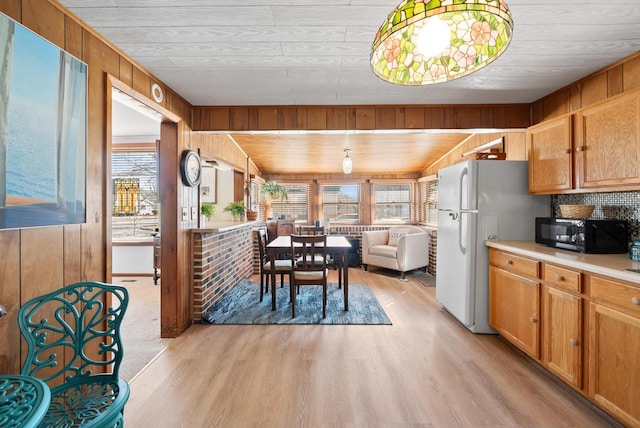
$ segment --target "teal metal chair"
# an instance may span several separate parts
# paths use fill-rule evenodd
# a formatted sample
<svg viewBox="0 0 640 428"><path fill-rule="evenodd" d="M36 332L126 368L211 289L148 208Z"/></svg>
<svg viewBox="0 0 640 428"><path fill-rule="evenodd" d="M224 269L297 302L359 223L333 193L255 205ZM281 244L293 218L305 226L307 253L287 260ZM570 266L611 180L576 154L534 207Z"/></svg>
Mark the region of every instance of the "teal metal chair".
<svg viewBox="0 0 640 428"><path fill-rule="evenodd" d="M51 404L40 426L51 427L123 427L123 410L131 392L125 380L118 377L119 368L123 357L123 348L119 329L129 301L128 291L123 287L96 282L82 282L67 286L54 292L32 299L21 307L18 314L19 328L28 346L28 353L21 374L35 377L47 382L51 390Z"/></svg>

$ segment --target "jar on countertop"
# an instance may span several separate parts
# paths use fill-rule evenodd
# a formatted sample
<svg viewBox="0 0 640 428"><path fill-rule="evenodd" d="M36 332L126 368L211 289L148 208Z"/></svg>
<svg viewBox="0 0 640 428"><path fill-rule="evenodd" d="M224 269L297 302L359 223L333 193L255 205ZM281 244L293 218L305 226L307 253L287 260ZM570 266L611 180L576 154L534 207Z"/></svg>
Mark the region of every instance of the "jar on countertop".
<svg viewBox="0 0 640 428"><path fill-rule="evenodd" d="M631 260L636 261L640 261L640 240L634 240L629 250L629 256Z"/></svg>

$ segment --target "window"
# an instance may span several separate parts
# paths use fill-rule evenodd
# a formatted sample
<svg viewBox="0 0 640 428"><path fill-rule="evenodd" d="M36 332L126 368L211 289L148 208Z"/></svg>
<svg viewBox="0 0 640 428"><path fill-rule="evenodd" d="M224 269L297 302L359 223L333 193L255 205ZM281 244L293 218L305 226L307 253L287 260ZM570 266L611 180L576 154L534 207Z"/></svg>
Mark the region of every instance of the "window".
<svg viewBox="0 0 640 428"><path fill-rule="evenodd" d="M250 204L248 208L253 211L258 212L260 208L260 191L261 183L254 179L250 179Z"/></svg>
<svg viewBox="0 0 640 428"><path fill-rule="evenodd" d="M424 223L437 224L438 196L438 181L434 179L434 180L419 182L420 191L419 220L420 223Z"/></svg>
<svg viewBox="0 0 640 428"><path fill-rule="evenodd" d="M154 144L152 151L143 151L115 150L112 154L112 238L130 238L151 237L151 231L158 227L157 161Z"/></svg>
<svg viewBox="0 0 640 428"><path fill-rule="evenodd" d="M285 188L287 192L287 199L283 200L272 200L272 208L273 218L277 220L289 220L303 222L307 222L308 216L309 184L287 184L281 183Z"/></svg>
<svg viewBox="0 0 640 428"><path fill-rule="evenodd" d="M324 221L339 222L358 222L359 218L359 184L343 184L341 185L322 185L321 189L322 201L322 213Z"/></svg>
<svg viewBox="0 0 640 428"><path fill-rule="evenodd" d="M373 221L378 223L405 222L411 221L411 217L412 187L410 183L404 184L373 184L372 189L373 195L372 202L374 205Z"/></svg>

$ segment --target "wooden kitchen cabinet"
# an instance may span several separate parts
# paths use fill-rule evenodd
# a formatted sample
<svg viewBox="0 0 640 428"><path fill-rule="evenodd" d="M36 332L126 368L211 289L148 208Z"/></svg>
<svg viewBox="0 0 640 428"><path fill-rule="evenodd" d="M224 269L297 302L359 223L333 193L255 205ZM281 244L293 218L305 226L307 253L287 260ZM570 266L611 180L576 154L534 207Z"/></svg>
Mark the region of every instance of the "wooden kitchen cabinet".
<svg viewBox="0 0 640 428"><path fill-rule="evenodd" d="M543 122L528 128L526 135L527 140L529 169L529 193L554 194L573 189L573 159L572 154L573 148L572 115L566 115L561 117Z"/></svg>
<svg viewBox="0 0 640 428"><path fill-rule="evenodd" d="M545 285L543 292L543 322L544 330L542 344L543 363L547 369L566 382L578 389L582 389L583 357L583 299L571 293Z"/></svg>
<svg viewBox="0 0 640 428"><path fill-rule="evenodd" d="M599 407L625 426L640 428L640 281L609 277L598 270L617 264L618 270L631 265L627 255L589 255L589 259L598 258L591 271L589 263L573 264L574 253L567 253L566 261L562 250L540 251L540 259L534 256L538 251L535 244L514 242L510 244L500 244L501 249L489 244L489 321L491 326L507 340L541 363L548 372ZM540 314L540 322L530 322L537 319ZM541 294L538 302L538 290Z"/></svg>
<svg viewBox="0 0 640 428"><path fill-rule="evenodd" d="M575 112L531 126L527 131L527 140L529 171L529 193L546 194L571 193L578 191L620 191L640 189L640 89L621 94Z"/></svg>
<svg viewBox="0 0 640 428"><path fill-rule="evenodd" d="M491 249L490 254L489 283L489 324L505 338L536 360L540 358L539 340L540 336L539 316L540 310L540 301L539 262Z"/></svg>
<svg viewBox="0 0 640 428"><path fill-rule="evenodd" d="M575 188L587 191L593 191L636 189L640 188L640 91L636 91L616 96L596 105L579 110L576 115L576 141L574 154L576 161L576 179Z"/></svg>
<svg viewBox="0 0 640 428"><path fill-rule="evenodd" d="M640 288L628 285L622 282L591 275L591 300L589 318L590 339L589 348L589 397L604 409L629 426L640 427L640 344Z"/></svg>

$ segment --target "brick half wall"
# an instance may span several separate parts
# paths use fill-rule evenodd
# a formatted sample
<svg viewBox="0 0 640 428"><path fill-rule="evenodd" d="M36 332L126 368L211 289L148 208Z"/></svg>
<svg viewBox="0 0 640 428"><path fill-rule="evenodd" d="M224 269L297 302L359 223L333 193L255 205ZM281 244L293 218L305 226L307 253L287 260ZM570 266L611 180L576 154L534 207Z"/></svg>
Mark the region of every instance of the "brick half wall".
<svg viewBox="0 0 640 428"><path fill-rule="evenodd" d="M239 227L221 231L213 231L205 229L193 232L193 321L197 323L202 322L202 316L237 285L243 281L248 281L253 271L253 226L249 224L244 227Z"/></svg>

